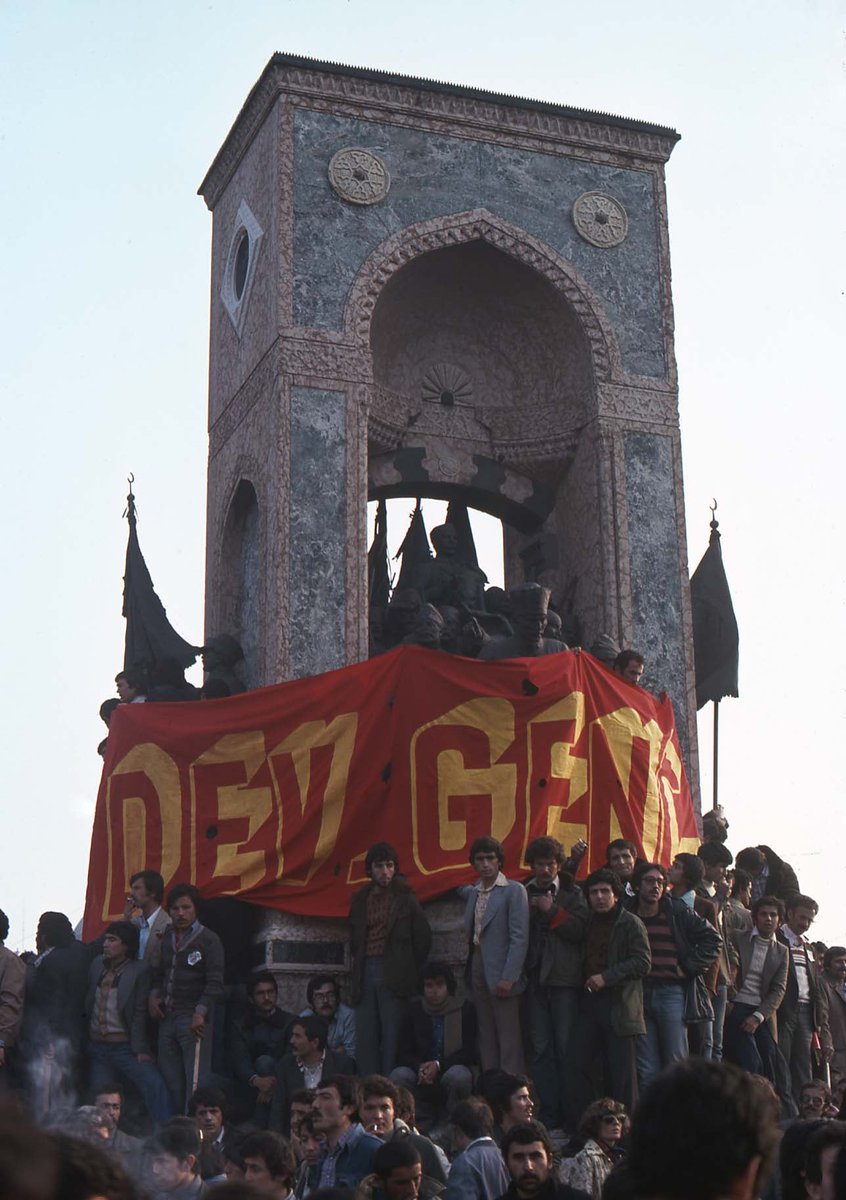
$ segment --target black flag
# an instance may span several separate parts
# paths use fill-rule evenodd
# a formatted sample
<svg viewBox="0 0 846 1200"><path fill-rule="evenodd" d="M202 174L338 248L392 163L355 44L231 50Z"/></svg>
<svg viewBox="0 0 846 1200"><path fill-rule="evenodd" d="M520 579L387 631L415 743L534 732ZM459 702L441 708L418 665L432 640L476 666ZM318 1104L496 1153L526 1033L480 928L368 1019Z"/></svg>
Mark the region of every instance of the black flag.
<svg viewBox="0 0 846 1200"><path fill-rule="evenodd" d="M123 615L126 619L126 631L124 669L147 668L167 658L175 659L184 670L195 662L199 648L190 645L175 631L169 622L164 608L156 593L139 544L136 525L135 499L131 489L127 499L127 516L129 529L124 580Z"/></svg>
<svg viewBox="0 0 846 1200"><path fill-rule="evenodd" d="M474 567L478 567L478 559L471 525L466 504L451 499L448 506L445 524L451 524L455 530L458 537L458 557L461 562Z"/></svg>
<svg viewBox="0 0 846 1200"><path fill-rule="evenodd" d="M421 508L419 497L413 512L408 530L395 558L401 558L401 566L399 579L396 585L395 591L415 588L419 566L431 560L432 556Z"/></svg>
<svg viewBox="0 0 846 1200"><path fill-rule="evenodd" d="M709 545L690 581L695 667L697 710L709 702L738 696L739 633L723 563L717 520L712 518Z"/></svg>
<svg viewBox="0 0 846 1200"><path fill-rule="evenodd" d="M390 584L388 558L386 500L379 499L376 510L373 541L368 552L369 603L371 607L387 607L390 596Z"/></svg>

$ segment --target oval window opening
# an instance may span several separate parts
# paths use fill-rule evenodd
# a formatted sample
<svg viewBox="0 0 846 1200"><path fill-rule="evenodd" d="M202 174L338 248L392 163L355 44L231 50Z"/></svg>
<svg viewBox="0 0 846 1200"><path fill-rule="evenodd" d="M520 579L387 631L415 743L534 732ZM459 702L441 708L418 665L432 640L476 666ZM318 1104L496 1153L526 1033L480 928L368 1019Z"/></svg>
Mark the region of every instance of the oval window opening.
<svg viewBox="0 0 846 1200"><path fill-rule="evenodd" d="M242 297L246 283L250 254L250 241L248 233L245 229L236 250L233 281L235 296L239 301Z"/></svg>

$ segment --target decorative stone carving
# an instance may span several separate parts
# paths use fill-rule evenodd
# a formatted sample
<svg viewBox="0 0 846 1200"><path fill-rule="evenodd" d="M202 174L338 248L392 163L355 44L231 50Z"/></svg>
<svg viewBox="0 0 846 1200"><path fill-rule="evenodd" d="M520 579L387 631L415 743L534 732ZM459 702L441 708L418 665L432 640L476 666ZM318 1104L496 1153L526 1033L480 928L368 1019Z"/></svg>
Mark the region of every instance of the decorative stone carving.
<svg viewBox="0 0 846 1200"><path fill-rule="evenodd" d="M421 396L424 401L438 402L448 408L456 404L468 403L473 398L473 386L468 374L459 367L446 363L441 363L433 366L425 372L422 382Z"/></svg>
<svg viewBox="0 0 846 1200"><path fill-rule="evenodd" d="M383 201L387 195L390 187L390 175L382 159L370 151L357 147L347 147L337 152L331 159L328 170L329 179L333 188L341 198L353 204L370 205Z"/></svg>
<svg viewBox="0 0 846 1200"><path fill-rule="evenodd" d="M577 198L573 207L573 220L578 233L591 244L603 248L610 248L620 244L625 240L628 230L628 218L624 206L612 196L598 192L586 192Z"/></svg>

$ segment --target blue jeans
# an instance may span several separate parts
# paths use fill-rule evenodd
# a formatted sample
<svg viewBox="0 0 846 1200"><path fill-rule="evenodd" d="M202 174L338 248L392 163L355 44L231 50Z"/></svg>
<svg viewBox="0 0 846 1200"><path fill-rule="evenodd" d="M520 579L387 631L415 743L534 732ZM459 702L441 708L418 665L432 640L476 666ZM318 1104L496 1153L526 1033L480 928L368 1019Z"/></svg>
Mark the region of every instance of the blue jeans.
<svg viewBox="0 0 846 1200"><path fill-rule="evenodd" d="M406 1004L404 1000L391 992L384 982L384 959L380 956L367 956L364 961L363 982L360 1002L355 1006L356 1050L357 1069L360 1075L380 1074L388 1076L397 1063L400 1026Z"/></svg>
<svg viewBox="0 0 846 1200"><path fill-rule="evenodd" d="M138 1088L155 1127L163 1126L174 1114L165 1080L152 1062L140 1062L128 1043L93 1042L88 1043L89 1083L92 1091L117 1080L126 1079Z"/></svg>
<svg viewBox="0 0 846 1200"><path fill-rule="evenodd" d="M672 1062L687 1057L689 1052L687 1030L683 1020L685 996L685 984L681 981L653 982L646 980L643 991L646 1034L638 1036L636 1046L638 1081L641 1090L666 1066Z"/></svg>
<svg viewBox="0 0 846 1200"><path fill-rule="evenodd" d="M565 1056L571 1033L579 1014L580 988L543 986L532 980L527 991L526 1006L527 1027L531 1058L531 1074L536 1087L540 1104L540 1118L549 1129L559 1126L564 1119L563 1100L563 1089L565 1085Z"/></svg>
<svg viewBox="0 0 846 1200"><path fill-rule="evenodd" d="M754 1005L735 1002L727 1015L725 1023L724 1052L726 1059L752 1074L764 1075L775 1087L778 1083L777 1068L777 1047L766 1021L760 1024L754 1033L748 1033L740 1028L744 1019L752 1015L755 1010Z"/></svg>
<svg viewBox="0 0 846 1200"><path fill-rule="evenodd" d="M185 1113L192 1091L195 1059L198 1043L191 1031L192 1013L175 1013L169 1012L159 1026L158 1051L158 1067L167 1085L175 1111L180 1114ZM199 1067L198 1084L202 1085L210 1072L212 1052L213 1033L210 1013L206 1017L206 1026L203 1038L199 1040Z"/></svg>

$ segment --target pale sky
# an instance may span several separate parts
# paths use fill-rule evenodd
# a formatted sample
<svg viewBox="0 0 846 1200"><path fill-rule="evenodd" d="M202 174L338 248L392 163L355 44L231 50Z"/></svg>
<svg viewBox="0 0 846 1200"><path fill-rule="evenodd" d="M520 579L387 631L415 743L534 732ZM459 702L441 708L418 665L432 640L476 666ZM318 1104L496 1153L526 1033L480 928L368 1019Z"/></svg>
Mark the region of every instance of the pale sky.
<svg viewBox="0 0 846 1200"><path fill-rule="evenodd" d="M731 848L767 841L796 867L803 888L821 903L818 936L846 943L843 885L844 598L843 529L844 133L844 10L832 0L754 0L698 6L651 0L606 3L409 0L243 0L239 3L1 0L0 10L0 239L0 363L5 657L3 820L5 850L0 905L12 919L11 948L32 946L38 913L59 908L75 922L82 914L91 822L100 772L98 708L122 662L124 624L120 614L126 526L122 519L127 473L135 472L141 542L160 595L183 637L202 640L210 216L195 191L253 83L275 50L481 87L674 126L683 136L666 166L690 560L693 568L707 545L710 499L718 498L724 556L741 631L741 698L721 707L721 796L731 822ZM711 798L710 707L700 718L703 796Z"/></svg>

